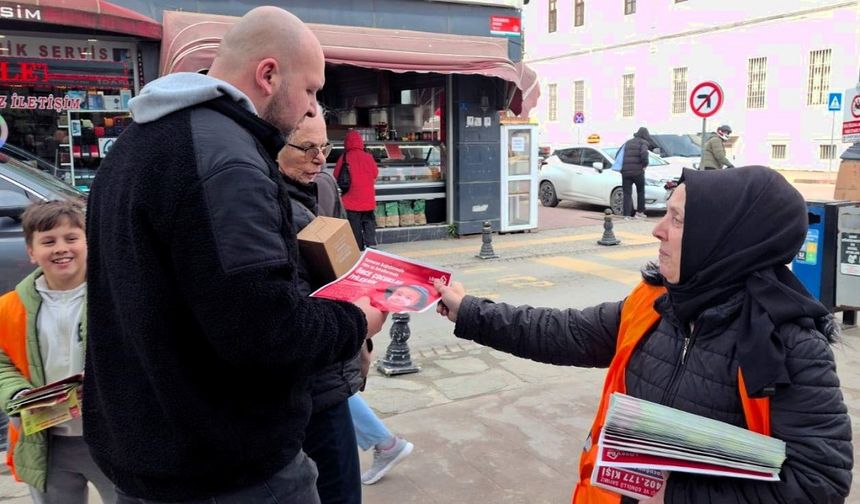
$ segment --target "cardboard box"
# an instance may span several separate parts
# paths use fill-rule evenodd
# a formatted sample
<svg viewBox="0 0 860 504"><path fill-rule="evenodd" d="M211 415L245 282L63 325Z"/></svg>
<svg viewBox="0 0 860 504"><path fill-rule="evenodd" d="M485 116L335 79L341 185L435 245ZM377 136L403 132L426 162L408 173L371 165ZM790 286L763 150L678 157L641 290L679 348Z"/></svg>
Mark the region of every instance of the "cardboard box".
<svg viewBox="0 0 860 504"><path fill-rule="evenodd" d="M311 269L311 273L320 281L326 283L333 281L347 272L359 260L360 252L348 220L319 216L297 234L301 254Z"/></svg>
<svg viewBox="0 0 860 504"><path fill-rule="evenodd" d="M835 187L834 196L834 200L841 200L860 201L860 161L856 160L843 160L840 165Z"/></svg>

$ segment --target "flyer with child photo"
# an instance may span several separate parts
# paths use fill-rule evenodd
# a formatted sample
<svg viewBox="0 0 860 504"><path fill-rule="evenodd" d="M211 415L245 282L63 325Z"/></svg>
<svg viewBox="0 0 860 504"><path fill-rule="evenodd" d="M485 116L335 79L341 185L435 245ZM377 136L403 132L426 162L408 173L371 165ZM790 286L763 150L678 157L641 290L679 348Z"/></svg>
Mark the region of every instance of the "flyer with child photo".
<svg viewBox="0 0 860 504"><path fill-rule="evenodd" d="M369 297L373 306L382 311L389 312L422 312L433 306L441 298L432 284L438 279L448 286L452 272L378 250L366 249L357 262L345 275L313 292L310 296L343 301L353 301L365 296Z"/></svg>

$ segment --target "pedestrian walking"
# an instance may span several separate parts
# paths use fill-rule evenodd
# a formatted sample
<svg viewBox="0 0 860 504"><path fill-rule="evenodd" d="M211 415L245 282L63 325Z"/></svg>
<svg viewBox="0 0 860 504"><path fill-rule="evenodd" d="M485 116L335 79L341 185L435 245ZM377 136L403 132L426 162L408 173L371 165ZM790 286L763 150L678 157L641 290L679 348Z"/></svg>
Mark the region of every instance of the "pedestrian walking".
<svg viewBox="0 0 860 504"><path fill-rule="evenodd" d="M786 457L778 482L715 477L672 471L660 494L647 502L730 503L747 502L796 502L843 503L851 488L853 457L851 426L830 346L838 337L838 328L828 310L812 297L786 266L806 240L808 222L805 199L779 174L765 167L746 167L733 170L705 171L685 170L680 185L668 201L668 211L652 232L660 240L659 263L644 268L642 282L624 299L579 310L560 310L508 305L465 295L461 285L436 285L443 298L437 310L455 323L454 335L529 359L559 365L608 368L602 398L580 460L579 482L573 496L573 503L622 502L618 495L593 487L590 480L597 453L597 441L611 393L622 390L629 395L776 437L786 442Z"/></svg>
<svg viewBox="0 0 860 504"><path fill-rule="evenodd" d="M378 167L372 155L364 150L365 146L360 134L354 130L349 130L346 135L344 142L344 152L337 161L334 171L334 176L338 181L342 170L346 166L351 180L348 190L343 193L342 198L352 230L360 249L376 246L376 224L375 211L376 205L375 182L379 172Z"/></svg>
<svg viewBox="0 0 860 504"><path fill-rule="evenodd" d="M724 144L729 138L732 132L731 126L723 125L716 129L716 134L706 141L703 146L703 151L702 168L706 170L712 170L726 168L734 168L734 166L727 158Z"/></svg>
<svg viewBox="0 0 860 504"><path fill-rule="evenodd" d="M349 406L353 421L359 447L364 451L374 448L372 466L361 475L361 482L366 485L371 485L377 482L386 475L389 471L412 453L415 445L403 438L392 434L358 393L349 398Z"/></svg>
<svg viewBox="0 0 860 504"><path fill-rule="evenodd" d="M84 433L94 459L118 488L119 504L186 501L318 503L316 467L300 448L312 409L308 378L328 365L354 357L367 337L380 331L385 316L362 299L353 304L305 297L295 285L297 245L286 186L275 162L285 140L303 119L317 115L316 93L323 86L325 62L318 40L298 18L277 7L258 7L246 14L226 32L207 75L180 72L152 81L128 104L134 119L103 161L91 189L87 216L90 245L90 331L85 372Z"/></svg>
<svg viewBox="0 0 860 504"><path fill-rule="evenodd" d="M361 504L361 474L355 432L348 402L349 397L358 391L363 382L359 361L360 357L358 352L346 360L331 364L316 373L312 379L312 414L307 425L303 448L316 464L319 472L316 485L322 504ZM332 147L327 138L326 125L321 112L314 117L304 120L287 140L287 144L278 156L279 166L288 190L292 209L294 230L298 233L320 215L339 218L345 217L334 178L321 170ZM298 281L300 294L307 296L325 283L314 272L314 265L299 256Z"/></svg>
<svg viewBox="0 0 860 504"><path fill-rule="evenodd" d="M79 203L68 201L48 201L31 204L21 217L28 256L37 269L18 284L15 290L0 297L0 408L8 413L8 403L28 390L76 375L83 371L86 340L87 250L84 209ZM16 480L25 482L29 487L31 496L35 504L86 504L88 500L88 481L94 485L104 503L115 503L116 492L113 484L95 464L83 439L82 418L76 418L39 432L24 434L19 415L12 417L9 427L9 448L6 460Z"/></svg>
<svg viewBox="0 0 860 504"><path fill-rule="evenodd" d="M621 168L623 199L623 215L627 218L645 218L645 171L650 161L650 151L655 145L646 127L640 127L633 137L624 144L624 151ZM636 211L634 212L632 196L632 191L634 184L636 188Z"/></svg>

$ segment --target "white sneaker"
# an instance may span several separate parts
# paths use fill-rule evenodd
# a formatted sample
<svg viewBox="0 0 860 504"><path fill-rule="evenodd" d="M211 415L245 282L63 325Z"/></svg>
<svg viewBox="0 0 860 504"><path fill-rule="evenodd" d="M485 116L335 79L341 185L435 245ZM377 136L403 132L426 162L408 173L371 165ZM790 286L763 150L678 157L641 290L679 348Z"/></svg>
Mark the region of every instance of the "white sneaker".
<svg viewBox="0 0 860 504"><path fill-rule="evenodd" d="M388 471L405 458L413 451L414 445L402 438L397 437L394 446L386 450L374 448L373 464L371 468L360 476L363 484L368 485L372 485L382 478Z"/></svg>

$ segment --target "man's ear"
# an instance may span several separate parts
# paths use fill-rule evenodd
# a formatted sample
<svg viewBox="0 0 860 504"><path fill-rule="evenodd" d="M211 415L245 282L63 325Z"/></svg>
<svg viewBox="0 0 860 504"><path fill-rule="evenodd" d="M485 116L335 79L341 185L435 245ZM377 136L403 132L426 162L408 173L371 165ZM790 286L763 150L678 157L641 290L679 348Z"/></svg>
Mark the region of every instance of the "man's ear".
<svg viewBox="0 0 860 504"><path fill-rule="evenodd" d="M277 81L280 77L280 67L276 59L272 58L265 58L258 63L255 74L255 82L266 97L270 96L274 94L274 90L277 85Z"/></svg>

